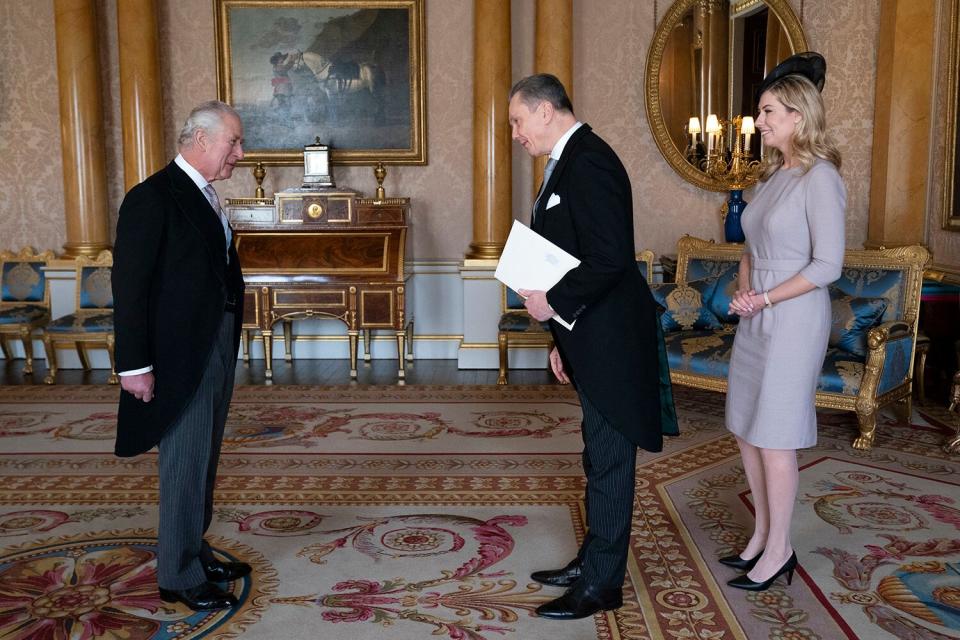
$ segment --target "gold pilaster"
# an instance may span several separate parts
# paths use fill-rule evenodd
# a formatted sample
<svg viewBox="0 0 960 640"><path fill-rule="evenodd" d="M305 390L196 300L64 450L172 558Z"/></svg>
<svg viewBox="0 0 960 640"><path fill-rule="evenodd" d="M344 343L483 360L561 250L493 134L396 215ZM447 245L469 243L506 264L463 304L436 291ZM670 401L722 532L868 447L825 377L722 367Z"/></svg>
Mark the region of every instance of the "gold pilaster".
<svg viewBox="0 0 960 640"><path fill-rule="evenodd" d="M923 243L928 189L928 158L930 143L930 126L934 105L930 97L933 91L934 37L936 3L907 0L888 0L881 3L871 180L867 248L909 245Z"/></svg>
<svg viewBox="0 0 960 640"><path fill-rule="evenodd" d="M162 99L158 55L158 36L156 0L122 0L117 3L117 22L118 36L124 179L125 191L129 189L160 169L164 166Z"/></svg>
<svg viewBox="0 0 960 640"><path fill-rule="evenodd" d="M508 121L508 101L511 73L511 29L509 0L474 0L475 25L474 32L473 208L473 239L465 260L498 260L512 223L512 196L511 139Z"/></svg>
<svg viewBox="0 0 960 640"><path fill-rule="evenodd" d="M572 34L573 30L573 17L572 0L536 0L535 33L535 53L534 68L536 73L551 73L562 82L573 102ZM533 176L533 196L535 200L541 184L547 156L535 158Z"/></svg>
<svg viewBox="0 0 960 640"><path fill-rule="evenodd" d="M54 0L56 40L67 241L64 247L64 256L69 258L83 255L96 257L102 249L109 248L109 229L107 211L103 119L102 113L100 72L97 45L96 0Z"/></svg>

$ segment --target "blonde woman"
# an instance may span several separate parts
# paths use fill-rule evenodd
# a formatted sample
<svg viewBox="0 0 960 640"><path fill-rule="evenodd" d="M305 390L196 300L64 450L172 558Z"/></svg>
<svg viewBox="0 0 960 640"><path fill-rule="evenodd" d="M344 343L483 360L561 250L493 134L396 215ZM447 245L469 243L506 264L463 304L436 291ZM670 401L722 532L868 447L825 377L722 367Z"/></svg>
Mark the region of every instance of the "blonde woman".
<svg viewBox="0 0 960 640"><path fill-rule="evenodd" d="M729 308L740 317L731 359L726 407L726 427L736 436L755 507L755 530L743 551L720 561L747 573L728 582L729 586L756 591L766 590L782 574L790 584L798 561L789 537L798 484L797 450L816 444L815 390L826 351L831 322L830 296L826 287L840 276L844 252L846 192L839 173L840 155L827 135L822 94L826 65L819 53L796 54L782 63L763 81L756 124L766 150L762 177L742 222L747 243L739 268L739 288Z"/></svg>

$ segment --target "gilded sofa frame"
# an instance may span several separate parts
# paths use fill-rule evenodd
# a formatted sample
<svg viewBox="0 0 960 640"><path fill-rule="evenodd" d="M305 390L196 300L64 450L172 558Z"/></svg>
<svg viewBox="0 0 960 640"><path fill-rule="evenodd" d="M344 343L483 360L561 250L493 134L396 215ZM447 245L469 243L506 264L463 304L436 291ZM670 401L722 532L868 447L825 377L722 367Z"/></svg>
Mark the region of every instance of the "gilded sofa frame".
<svg viewBox="0 0 960 640"><path fill-rule="evenodd" d="M821 391L816 392L816 407L856 412L858 418L859 434L852 443L855 449L866 450L871 448L875 437L877 410L892 403L900 419L908 419L911 406L913 360L915 356L921 288L924 270L931 258L930 253L922 246L914 245L889 249L865 250L849 250L845 253L844 267L900 269L905 271L904 302L904 318L883 323L869 330L867 340L868 354L857 396ZM718 243L685 235L678 243L676 282L685 284L689 263L693 259L702 259L737 262L743 254L743 245ZM905 337L911 339L910 361L904 381L881 395L877 393L882 374L888 345ZM727 379L700 374L671 371L671 380L676 384L725 393L727 389Z"/></svg>

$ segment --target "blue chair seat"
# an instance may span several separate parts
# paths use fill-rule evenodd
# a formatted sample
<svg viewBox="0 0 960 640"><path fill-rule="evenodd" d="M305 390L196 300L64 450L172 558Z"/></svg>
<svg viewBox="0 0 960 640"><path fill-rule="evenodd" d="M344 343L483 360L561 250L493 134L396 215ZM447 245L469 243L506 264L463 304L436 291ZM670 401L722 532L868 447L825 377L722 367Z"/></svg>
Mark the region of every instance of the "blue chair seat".
<svg viewBox="0 0 960 640"><path fill-rule="evenodd" d="M818 386L818 391L854 396L858 395L865 368L865 358L838 348L831 347L827 351Z"/></svg>
<svg viewBox="0 0 960 640"><path fill-rule="evenodd" d="M28 304L1 310L0 311L0 325L7 324L28 324L36 322L42 319L46 315L47 311L45 307L41 305Z"/></svg>
<svg viewBox="0 0 960 640"><path fill-rule="evenodd" d="M113 331L113 316L112 312L105 313L80 317L76 314L70 314L56 319L47 325L46 331L50 333L108 333Z"/></svg>
<svg viewBox="0 0 960 640"><path fill-rule="evenodd" d="M669 366L672 371L701 374L727 378L732 347L735 334L732 327L727 330L701 330L669 332L664 334Z"/></svg>
<svg viewBox="0 0 960 640"><path fill-rule="evenodd" d="M515 332L549 332L549 323L536 321L524 311L514 312L506 311L501 317L498 326L498 331Z"/></svg>

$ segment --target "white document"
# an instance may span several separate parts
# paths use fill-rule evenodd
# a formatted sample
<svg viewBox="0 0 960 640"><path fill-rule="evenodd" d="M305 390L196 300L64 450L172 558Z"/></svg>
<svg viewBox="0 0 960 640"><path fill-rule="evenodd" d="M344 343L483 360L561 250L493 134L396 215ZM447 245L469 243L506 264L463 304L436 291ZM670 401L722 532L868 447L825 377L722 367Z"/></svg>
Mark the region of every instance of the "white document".
<svg viewBox="0 0 960 640"><path fill-rule="evenodd" d="M495 278L516 292L521 289L549 291L568 271L580 265L580 260L555 245L520 222L515 220L507 240L495 273ZM568 323L557 314L552 318L570 331L575 323Z"/></svg>

